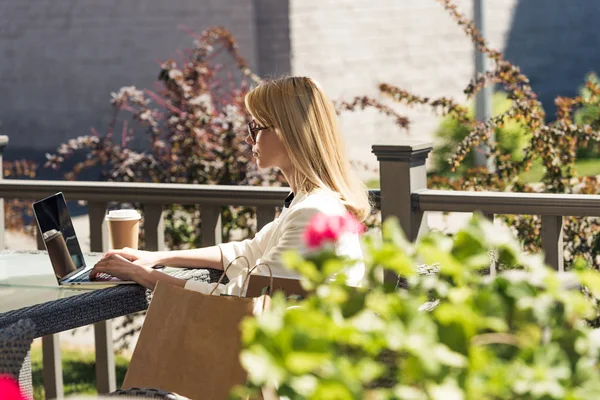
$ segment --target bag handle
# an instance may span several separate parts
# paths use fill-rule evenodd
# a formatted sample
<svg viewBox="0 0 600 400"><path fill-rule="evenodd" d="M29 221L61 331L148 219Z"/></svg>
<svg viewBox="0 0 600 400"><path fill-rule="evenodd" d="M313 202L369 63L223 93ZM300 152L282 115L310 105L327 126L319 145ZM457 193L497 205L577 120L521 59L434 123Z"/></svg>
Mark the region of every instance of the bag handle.
<svg viewBox="0 0 600 400"><path fill-rule="evenodd" d="M251 268L250 267L248 260L244 255L237 257L229 263L227 267L224 270L218 281L209 294L209 295L213 295L213 294L218 286L222 281L228 270L232 265L236 261L241 258L245 260L247 265L246 269L248 269L248 273L243 282L242 283L241 288L244 289L249 282L250 275L256 268L262 265L266 266L268 268L270 277L269 286L269 296L272 296L273 288L273 277L272 270L267 263L261 263L257 264Z"/></svg>
<svg viewBox="0 0 600 400"><path fill-rule="evenodd" d="M269 296L272 296L273 290L273 281L274 281L273 277L272 270L268 264L266 263L259 263L250 269L247 275L242 284L242 289L246 287L246 284L249 284L249 280L252 272L258 267L262 265L266 266L268 268L270 276L269 287Z"/></svg>
<svg viewBox="0 0 600 400"><path fill-rule="evenodd" d="M245 268L249 268L249 264L248 259L244 256L243 255L237 257L229 263L227 267L225 268L224 269L222 274L218 280L215 286L209 294L212 295L218 286L222 281L228 270L232 265L234 262L241 258L242 258L246 261L247 267Z"/></svg>
<svg viewBox="0 0 600 400"><path fill-rule="evenodd" d="M273 276L272 271L270 267L267 263L259 263L250 269L247 275L242 284L242 290L245 286L247 282L249 285L249 280L252 272L259 266L261 265L265 265L268 269L270 274L269 291L269 297L272 297L273 289ZM263 299L262 310L264 311L266 307L267 303L267 299L265 296Z"/></svg>

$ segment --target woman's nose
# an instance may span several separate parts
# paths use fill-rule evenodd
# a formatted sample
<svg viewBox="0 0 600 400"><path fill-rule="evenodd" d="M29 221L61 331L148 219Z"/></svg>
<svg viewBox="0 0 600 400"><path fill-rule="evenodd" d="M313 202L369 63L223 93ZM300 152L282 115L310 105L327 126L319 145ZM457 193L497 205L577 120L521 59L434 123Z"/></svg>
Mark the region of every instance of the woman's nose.
<svg viewBox="0 0 600 400"><path fill-rule="evenodd" d="M251 135L249 134L248 134L245 139L246 143L250 145L253 145L254 144L254 140L253 140Z"/></svg>

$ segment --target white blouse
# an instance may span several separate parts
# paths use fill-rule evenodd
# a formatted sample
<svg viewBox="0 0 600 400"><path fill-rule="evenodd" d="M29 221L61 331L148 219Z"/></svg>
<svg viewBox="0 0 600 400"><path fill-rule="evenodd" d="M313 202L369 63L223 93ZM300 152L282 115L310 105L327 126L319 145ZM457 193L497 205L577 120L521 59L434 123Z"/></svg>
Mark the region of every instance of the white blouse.
<svg viewBox="0 0 600 400"><path fill-rule="evenodd" d="M297 273L286 268L282 263L281 254L289 249L295 249L301 254L308 252L303 239L303 233L312 217L316 214L321 213L328 215L342 215L346 213L346 209L339 199L332 193L324 190L318 190L309 194L297 193L289 207L284 208L279 216L273 221L266 225L251 239L236 241L218 245L223 255L223 268L227 267L233 260L240 256L245 256L250 266L266 263L271 269L273 276L284 277L299 277ZM343 234L336 244L336 253L359 261L344 271L348 278L348 285L359 286L364 274L364 264L358 233ZM248 266L245 260L237 259L227 271L227 277L232 280L239 275L242 270ZM191 280L186 283L185 288L195 290L193 286L201 282ZM254 270L263 275L268 275L268 271L263 265Z"/></svg>

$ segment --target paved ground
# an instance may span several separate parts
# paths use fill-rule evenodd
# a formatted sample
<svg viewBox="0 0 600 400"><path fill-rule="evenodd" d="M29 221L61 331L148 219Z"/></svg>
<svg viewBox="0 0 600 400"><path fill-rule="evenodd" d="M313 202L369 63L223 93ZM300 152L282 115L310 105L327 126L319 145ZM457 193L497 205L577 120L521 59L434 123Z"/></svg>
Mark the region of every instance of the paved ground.
<svg viewBox="0 0 600 400"><path fill-rule="evenodd" d="M94 345L93 327L86 327L64 332L60 334L61 347L66 348L80 348L93 349ZM466 222L470 215L467 213L456 213L445 215L441 213L430 213L428 223L431 228L438 229L444 231L455 231ZM6 232L5 242L7 248L16 249L36 249L36 243L34 238L18 233ZM73 224L83 250L85 252L90 250L88 215L73 217ZM116 330L123 318L113 319L113 337L117 337L121 334ZM137 334L132 340L126 352L133 351L137 338ZM36 339L34 346L41 346L41 339ZM143 320L140 318L138 323L142 324Z"/></svg>

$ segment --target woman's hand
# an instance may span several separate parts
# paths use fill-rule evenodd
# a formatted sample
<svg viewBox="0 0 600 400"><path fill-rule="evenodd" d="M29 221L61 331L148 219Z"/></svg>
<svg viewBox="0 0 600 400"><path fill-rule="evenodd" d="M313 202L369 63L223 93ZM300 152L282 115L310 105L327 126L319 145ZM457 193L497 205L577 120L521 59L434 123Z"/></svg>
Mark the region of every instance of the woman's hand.
<svg viewBox="0 0 600 400"><path fill-rule="evenodd" d="M104 273L122 280L135 281L139 283L144 280L144 275L148 275L152 270L152 268L147 266L138 264L139 259L134 262L118 254L114 253L105 255L92 269L90 272L90 279L95 280L99 274Z"/></svg>
<svg viewBox="0 0 600 400"><path fill-rule="evenodd" d="M160 264L161 260L161 256L158 252L144 251L126 247L118 250L111 250L106 253L103 257L101 261L107 258L117 255L137 265L145 267L150 268L154 267Z"/></svg>
<svg viewBox="0 0 600 400"><path fill-rule="evenodd" d="M185 287L185 280L170 276L152 268L146 265L141 265L140 261L144 257L140 257L133 261L115 253L105 255L90 271L90 279L100 281L104 280L102 276L97 276L100 274L107 274L113 277L123 280L134 281L147 288L153 290L159 280L169 284L181 287ZM151 252L147 252L143 251L139 253L145 253L154 254Z"/></svg>

